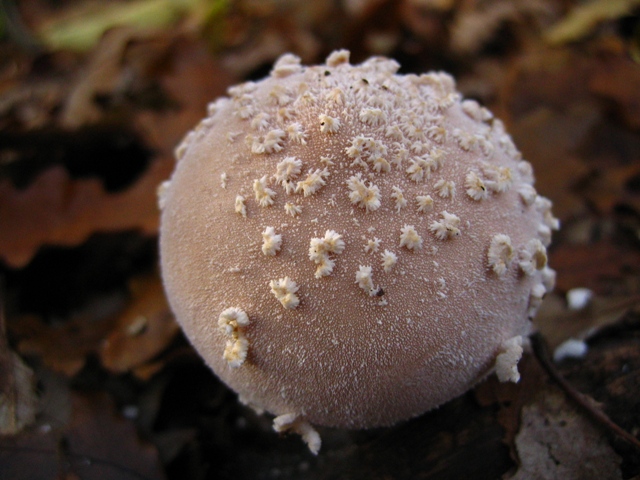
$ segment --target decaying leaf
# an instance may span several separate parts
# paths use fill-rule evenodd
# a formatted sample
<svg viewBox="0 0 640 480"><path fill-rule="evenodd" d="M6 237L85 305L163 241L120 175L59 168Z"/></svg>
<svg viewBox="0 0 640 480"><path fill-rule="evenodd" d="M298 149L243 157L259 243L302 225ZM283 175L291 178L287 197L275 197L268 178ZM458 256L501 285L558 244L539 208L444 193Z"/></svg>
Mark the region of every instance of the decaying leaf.
<svg viewBox="0 0 640 480"><path fill-rule="evenodd" d="M603 97L614 102L617 109L630 128L636 130L640 129L640 87L640 67L625 55L610 55L600 60L601 64L599 68L595 68L589 82L589 88L595 95Z"/></svg>
<svg viewBox="0 0 640 480"><path fill-rule="evenodd" d="M0 342L0 435L13 435L34 422L37 411L37 397L35 391L35 380L32 370L23 362L21 358Z"/></svg>
<svg viewBox="0 0 640 480"><path fill-rule="evenodd" d="M513 126L512 133L525 158L534 165L537 181L542 194L550 196L554 202L554 213L561 218L566 218L581 212L584 206L573 188L580 178L585 176L589 170L578 157L575 151L587 134L595 119L593 109L575 109L565 113L557 113L545 107L541 107L518 119Z"/></svg>
<svg viewBox="0 0 640 480"><path fill-rule="evenodd" d="M84 242L93 232L105 232L135 230L147 235L155 234L158 223L156 191L158 184L168 177L173 166L173 160L165 159L154 162L137 182L127 190L114 194L106 192L100 181L93 179L71 179L63 167L54 167L44 172L24 191L17 189L8 180L0 181L0 224L12 227L0 229L0 258L13 267L25 266L43 244L74 246Z"/></svg>
<svg viewBox="0 0 640 480"><path fill-rule="evenodd" d="M140 42L147 43L157 37L154 33L123 28L114 30L105 35L100 44L100 48L95 50L89 57L85 66L75 80L63 107L60 120L65 128L75 128L98 121L104 113L95 100L101 95L110 95L117 96L125 94L126 86L125 76L130 68L127 64L123 65L127 49L131 42Z"/></svg>
<svg viewBox="0 0 640 480"><path fill-rule="evenodd" d="M582 310L572 311L567 308L566 300L556 291L546 298L535 320L536 329L541 332L549 344L550 348L554 348L563 342L571 338L583 339L600 329L617 322L624 313L639 300L627 295L618 297L609 295L592 297L588 307Z"/></svg>
<svg viewBox="0 0 640 480"><path fill-rule="evenodd" d="M0 438L0 478L58 479L107 480L160 480L165 478L160 466L157 450L151 445L141 440L133 424L116 413L114 405L106 394L87 395L72 393L71 398L72 415L68 423L56 429L43 427L11 437Z"/></svg>
<svg viewBox="0 0 640 480"><path fill-rule="evenodd" d="M235 77L220 67L219 63L212 57L203 44L179 36L168 43L162 40L155 43L132 44L129 48L127 56L138 59L142 63L152 50L155 56L166 56L165 60L161 63L163 74L156 79L171 103L177 106L167 111L156 111L147 109L137 110L133 120L136 129L144 139L146 145L163 157L173 157L173 151L182 138L206 114L206 105L214 99L224 94L227 87L233 83Z"/></svg>
<svg viewBox="0 0 640 480"><path fill-rule="evenodd" d="M183 342L173 341L177 327L169 315L158 276L139 277L154 263L154 237L157 225L156 186L170 174L174 146L205 115L207 103L223 93L228 85L265 74L273 59L287 50L300 56L304 64L318 63L334 48L350 48L353 64L381 51L396 58L408 74L440 69L452 72L466 97L478 99L505 122L524 158L534 164L537 190L552 199L563 225L549 249L549 265L558 272L557 289L548 295L534 323L553 348L571 336L588 340L588 356L557 365L575 388L601 403L604 412L631 434L637 435L638 329L623 329L619 337L597 339L589 335L613 323L637 301L640 258L637 242L640 206L638 66L626 57L631 28L639 32L636 16L618 20L622 10L640 5L640 0L595 0L558 2L551 0L433 0L314 2L299 0L134 0L100 5L92 0L61 2L25 0L19 6L26 25L36 32L49 28L60 12L82 11L82 22L59 23L48 39L86 46L100 37L91 52L16 53L0 43L0 143L10 138L15 146L0 146L3 181L0 185L0 259L7 267L13 315L9 323L12 346L22 358L32 355L40 401L35 425L0 441L0 476L69 480L162 478L161 467L172 478L255 478L269 474L284 479L358 478L395 480L475 478L553 478L635 478L640 471L636 451L627 452L559 393L533 356L525 354L518 367L523 379L517 384L500 384L492 375L470 393L416 419L377 431L351 432L329 429L322 433L326 452L313 460L295 438L274 439L269 419L244 410ZM39 316L55 310L57 317L26 316L34 290L49 292L48 280L63 262L45 263L42 258L80 250L88 252L81 277L108 278L105 264L128 264L107 298L91 284L81 292L69 287L74 314L51 305L54 294L40 296ZM104 169L93 155L71 155L68 148L55 148L95 127L102 142L87 140L97 152L119 139L102 135L105 124L134 138L141 169L125 174L117 163ZM8 349L0 350L0 414L7 382L19 396L24 363ZM96 238L112 246L123 231L144 243L142 264L127 263L129 250L90 247ZM568 310L564 293L575 286L593 289L592 302L582 310ZM169 6L149 21L173 26L153 32L133 26L137 12L160 6ZM203 15L189 4L227 7L215 28L201 28ZM116 413L115 403L161 448L162 467L156 451L139 439L132 423ZM12 400L0 425L20 426L19 402ZM570 42L590 34L607 21L605 33L578 45ZM93 394L79 393L78 386L98 390ZM48 245L82 247L42 249ZM121 181L114 188L111 171ZM42 254L23 270L37 252Z"/></svg>
<svg viewBox="0 0 640 480"><path fill-rule="evenodd" d="M173 150L182 137L205 113L207 103L222 93L230 81L230 76L222 72L203 45L180 35L162 35L152 36L124 30L120 30L104 37L100 48L92 55L64 101L60 121L67 127L76 127L97 121L108 114L96 101L100 97L127 99L136 85L162 84L165 100L172 108L136 108L127 120L127 127L136 130L146 148L157 154L143 174L129 189L113 194L107 192L99 179L72 179L62 166L55 166L43 172L25 189L18 189L7 179L0 180L0 224L12 226L0 230L0 258L13 267L21 267L27 264L40 247L45 244L72 246L82 243L91 233L133 230L146 235L155 234L158 225L157 186L168 177L173 167ZM128 103L120 108L133 108Z"/></svg>
<svg viewBox="0 0 640 480"><path fill-rule="evenodd" d="M615 434L617 438L612 444L619 454L626 454L622 466L624 478L629 478L640 473L640 442L637 437L640 430L640 417L638 413L638 392L640 388L640 350L638 344L640 337L640 299L636 298L635 306L628 308L615 323L593 329L587 338L588 350L583 359L568 359L560 363L559 369L565 379L579 391L598 402L599 408L616 427L607 427L611 434Z"/></svg>
<svg viewBox="0 0 640 480"><path fill-rule="evenodd" d="M514 23L520 31L530 24L535 24L552 15L554 9L551 3L544 0L515 0L506 2L499 0L490 0L479 2L463 2L451 27L451 48L455 53L474 54L481 50L497 33L501 27L508 23Z"/></svg>
<svg viewBox="0 0 640 480"><path fill-rule="evenodd" d="M621 479L620 463L621 459L612 448L601 431L586 418L572 407L560 393L546 392L538 398L536 402L523 408L520 430L515 440L520 463L520 468L511 480L553 479L580 480L589 478L596 479Z"/></svg>
<svg viewBox="0 0 640 480"><path fill-rule="evenodd" d="M55 371L71 376L79 372L85 364L88 355L97 351L103 340L111 330L115 320L109 316L98 316L92 309L99 311L103 309L110 310L121 304L122 298L102 300L108 302L115 302L114 306L97 305L93 304L89 306L87 310L59 324L48 324L34 315L27 315L12 320L9 325L11 333L18 339L17 348L22 355L32 355L40 357L45 365Z"/></svg>
<svg viewBox="0 0 640 480"><path fill-rule="evenodd" d="M21 358L12 351L7 340L4 313L4 304L0 301L0 435L12 435L17 433L27 426L34 422L37 411L37 397L35 391L35 378L32 370L25 364Z"/></svg>
<svg viewBox="0 0 640 480"><path fill-rule="evenodd" d="M526 352L517 367L521 374L521 379L518 383L506 382L499 382L495 376L491 376L484 382L477 386L474 391L477 402L484 407L492 406L497 407L496 419L503 429L503 443L509 447L511 457L515 462L518 458L514 440L520 428L520 419L523 406L531 402L532 398L545 387L546 378L542 369L534 357Z"/></svg>
<svg viewBox="0 0 640 480"><path fill-rule="evenodd" d="M171 313L165 298L161 282L158 275L137 280L132 288L133 299L118 317L115 326L100 348L100 356L103 366L116 373L122 373L140 366L151 360L159 353L166 348L179 330L178 326Z"/></svg>
<svg viewBox="0 0 640 480"><path fill-rule="evenodd" d="M615 283L619 287L623 278L632 275L640 275L640 252L623 244L618 245L610 240L604 239L600 241L587 244L572 244L560 245L553 251L552 256L554 268L558 273L558 290L564 292L577 287L589 288L597 293L610 295L613 293L611 285Z"/></svg>

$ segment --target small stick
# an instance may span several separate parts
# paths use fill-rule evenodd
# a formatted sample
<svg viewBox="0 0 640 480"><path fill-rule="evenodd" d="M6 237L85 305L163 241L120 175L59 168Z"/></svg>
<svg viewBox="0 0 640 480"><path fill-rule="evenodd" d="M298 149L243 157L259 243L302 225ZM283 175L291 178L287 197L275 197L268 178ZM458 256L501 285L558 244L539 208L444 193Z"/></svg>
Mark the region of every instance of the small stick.
<svg viewBox="0 0 640 480"><path fill-rule="evenodd" d="M547 373L561 388L567 395L590 415L598 423L639 450L640 450L640 441L611 420L603 411L592 405L584 395L573 387L560 373L556 368L550 358L546 341L540 333L536 333L531 336L531 340L534 353L538 361Z"/></svg>

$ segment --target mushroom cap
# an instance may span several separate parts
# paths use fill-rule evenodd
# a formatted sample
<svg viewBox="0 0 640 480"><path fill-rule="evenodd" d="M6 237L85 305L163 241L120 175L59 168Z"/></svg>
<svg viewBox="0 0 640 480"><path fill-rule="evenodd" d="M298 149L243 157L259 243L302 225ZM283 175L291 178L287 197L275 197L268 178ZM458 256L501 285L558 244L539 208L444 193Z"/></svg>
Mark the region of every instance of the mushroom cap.
<svg viewBox="0 0 640 480"><path fill-rule="evenodd" d="M535 194L531 165L523 160L500 121L473 100L463 100L448 74L398 75L396 61L376 57L356 66L349 64L347 51L331 53L324 65L304 67L294 55L281 56L268 78L229 88L229 96L210 104L209 114L177 149L178 162L172 178L162 187L161 263L168 299L187 337L217 375L248 404L276 415L298 414L314 425L355 428L389 425L420 414L462 394L495 369L496 360L511 338L530 333L532 318L545 292L552 288L553 272L546 265L546 246L557 223L550 211L551 202Z"/></svg>

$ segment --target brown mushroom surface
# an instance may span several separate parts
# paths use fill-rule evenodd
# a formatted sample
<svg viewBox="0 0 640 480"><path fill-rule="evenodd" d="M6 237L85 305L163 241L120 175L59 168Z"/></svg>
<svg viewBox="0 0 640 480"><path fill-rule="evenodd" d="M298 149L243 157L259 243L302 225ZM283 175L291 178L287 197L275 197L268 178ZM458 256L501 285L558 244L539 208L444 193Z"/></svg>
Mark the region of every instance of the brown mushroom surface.
<svg viewBox="0 0 640 480"><path fill-rule="evenodd" d="M521 338L530 332L531 320L544 294L553 287L553 271L546 266L546 246L556 225L549 200L535 194L531 165L522 159L500 121L474 100L463 100L447 74L398 75L395 61L375 57L358 66L350 65L348 51L331 53L325 65L306 67L293 54L280 57L268 79L230 87L228 96L210 105L209 114L177 149L178 164L172 178L162 187L161 261L166 290L173 309L187 336L216 374L248 404L277 415L276 429L293 428L316 450L320 446L308 424L352 428L388 425L420 414L458 396L495 369L500 379L517 381Z"/></svg>

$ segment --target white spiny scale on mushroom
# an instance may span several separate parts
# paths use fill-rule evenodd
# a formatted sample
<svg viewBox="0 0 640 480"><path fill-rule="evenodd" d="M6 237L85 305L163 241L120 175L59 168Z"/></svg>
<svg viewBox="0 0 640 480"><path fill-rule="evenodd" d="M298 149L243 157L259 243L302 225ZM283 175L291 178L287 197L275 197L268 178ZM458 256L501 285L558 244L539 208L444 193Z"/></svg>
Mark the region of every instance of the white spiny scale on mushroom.
<svg viewBox="0 0 640 480"><path fill-rule="evenodd" d="M551 211L551 202L536 193L531 165L523 159L501 123L475 101L461 98L450 75L439 73L399 75L397 62L379 56L351 66L347 50L331 53L324 65L305 66L291 53L279 58L268 78L231 87L227 96L211 104L208 117L176 148L177 165L171 179L161 187L161 265L168 299L185 333L216 374L248 404L275 416L275 430L299 432L315 453L321 444L313 426L364 428L391 425L424 413L462 394L495 370L503 381L517 381L523 339L531 332L531 319L556 278L547 264L546 249L558 224Z"/></svg>

